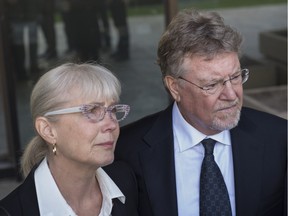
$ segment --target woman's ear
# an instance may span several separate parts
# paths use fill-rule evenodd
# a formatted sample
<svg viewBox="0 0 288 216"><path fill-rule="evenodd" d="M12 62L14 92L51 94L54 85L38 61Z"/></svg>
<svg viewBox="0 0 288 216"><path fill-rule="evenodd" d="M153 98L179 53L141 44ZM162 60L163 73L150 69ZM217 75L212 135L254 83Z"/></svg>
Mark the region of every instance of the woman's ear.
<svg viewBox="0 0 288 216"><path fill-rule="evenodd" d="M38 117L35 122L35 127L39 135L47 142L52 144L56 143L56 135L57 135L55 130L54 129L53 125L44 117Z"/></svg>
<svg viewBox="0 0 288 216"><path fill-rule="evenodd" d="M178 80L171 76L166 76L164 79L165 84L173 98L176 102L179 102L180 100L180 95L178 89L179 89L179 85L177 81Z"/></svg>

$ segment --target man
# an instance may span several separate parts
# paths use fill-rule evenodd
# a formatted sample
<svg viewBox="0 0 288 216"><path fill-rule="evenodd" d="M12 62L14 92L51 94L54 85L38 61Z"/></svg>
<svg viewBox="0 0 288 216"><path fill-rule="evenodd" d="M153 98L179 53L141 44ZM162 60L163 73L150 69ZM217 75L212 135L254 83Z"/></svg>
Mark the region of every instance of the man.
<svg viewBox="0 0 288 216"><path fill-rule="evenodd" d="M114 60L119 61L124 61L129 60L130 56L129 47L129 28L127 18L127 10L126 5L127 7L127 1L125 0L109 0L108 3L115 28L116 27L118 35L118 38L116 50L111 56Z"/></svg>
<svg viewBox="0 0 288 216"><path fill-rule="evenodd" d="M268 215L275 216L286 215L286 203L287 121L275 116L248 108L242 108L243 100L243 83L247 81L250 71L241 67L239 59L240 46L242 42L240 34L235 30L224 24L223 20L217 13L205 12L198 12L194 10L184 10L174 18L160 39L158 50L158 61L163 77L163 81L174 102L165 110L144 118L122 128L116 149L116 160L123 160L129 163L135 171L138 183L139 197L139 215L152 216L238 215L243 216ZM205 173L205 168L208 163L210 171L214 176ZM214 151L207 153L210 146L214 146ZM216 174L218 180L212 179ZM205 178L209 178L207 186ZM207 140L212 141L206 145ZM218 181L222 186L217 185Z"/></svg>
<svg viewBox="0 0 288 216"><path fill-rule="evenodd" d="M14 67L16 78L19 80L26 80L35 75L39 74L39 67L37 57L38 44L37 37L37 32L38 20L40 16L39 8L43 2L38 0L7 0L3 2L6 9L7 15L7 22L9 29L9 38L11 41L11 47L13 67ZM25 48L25 31L29 32L28 33L28 49ZM28 61L28 68L26 68L26 61Z"/></svg>
<svg viewBox="0 0 288 216"><path fill-rule="evenodd" d="M55 0L46 0L45 2L44 0L41 9L42 14L41 15L40 24L46 43L46 50L42 55L41 53L40 57L46 60L51 60L57 58L56 38L56 30L54 25L55 5Z"/></svg>

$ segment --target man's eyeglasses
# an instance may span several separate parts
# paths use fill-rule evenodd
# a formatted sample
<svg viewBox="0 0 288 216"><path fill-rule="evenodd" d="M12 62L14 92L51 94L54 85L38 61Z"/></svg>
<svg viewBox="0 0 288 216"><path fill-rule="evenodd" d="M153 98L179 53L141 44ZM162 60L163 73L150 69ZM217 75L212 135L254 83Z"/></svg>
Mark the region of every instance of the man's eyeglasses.
<svg viewBox="0 0 288 216"><path fill-rule="evenodd" d="M202 87L180 76L180 77L177 78L184 80L189 83L197 87L206 92L206 93L211 95L216 93L222 91L227 81L231 81L229 82L233 85L239 85L244 83L248 80L249 74L249 70L247 69L241 69L238 73L230 77L229 79L225 80L220 80L218 81Z"/></svg>
<svg viewBox="0 0 288 216"><path fill-rule="evenodd" d="M130 110L130 106L129 105L119 104L106 107L99 104L86 104L88 105L83 105L75 107L68 108L47 112L44 116L60 115L63 114L77 113L81 112L84 116L93 121L98 122L104 119L106 113L108 112L111 119L119 122L125 119L127 116Z"/></svg>

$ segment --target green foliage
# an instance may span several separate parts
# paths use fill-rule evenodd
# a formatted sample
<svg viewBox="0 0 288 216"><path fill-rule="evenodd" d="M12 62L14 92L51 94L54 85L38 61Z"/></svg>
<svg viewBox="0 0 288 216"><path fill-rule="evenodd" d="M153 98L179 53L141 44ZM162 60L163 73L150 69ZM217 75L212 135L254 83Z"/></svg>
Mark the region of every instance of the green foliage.
<svg viewBox="0 0 288 216"><path fill-rule="evenodd" d="M239 7L256 6L274 4L280 4L286 3L287 5L287 0L178 0L178 5L179 9L195 7L194 8L202 9L223 8L232 8ZM163 14L164 10L164 5L162 4L144 5L140 5L138 6L134 4L128 7L128 15L131 16L144 15L148 15Z"/></svg>
<svg viewBox="0 0 288 216"><path fill-rule="evenodd" d="M148 15L150 15L163 14L164 8L162 4L154 4L152 5L148 5L138 6L128 7L128 15L131 16Z"/></svg>

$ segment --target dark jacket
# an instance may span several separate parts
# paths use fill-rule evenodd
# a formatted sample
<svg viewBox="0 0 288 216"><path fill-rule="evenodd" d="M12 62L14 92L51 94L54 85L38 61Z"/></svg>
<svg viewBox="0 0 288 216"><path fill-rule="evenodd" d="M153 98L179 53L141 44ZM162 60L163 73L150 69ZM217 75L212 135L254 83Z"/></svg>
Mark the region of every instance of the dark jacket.
<svg viewBox="0 0 288 216"><path fill-rule="evenodd" d="M107 166L103 168L108 175L110 176L125 196L126 200L125 205L117 199L113 199L112 216L137 216L137 205L138 201L137 194L137 187L136 180L134 174L130 168L123 162L119 162L119 161ZM22 184L13 191L6 197L0 201L0 216L40 216L35 186L34 176L35 168L34 168L27 177Z"/></svg>
<svg viewBox="0 0 288 216"><path fill-rule="evenodd" d="M235 188L236 216L286 216L286 209L287 205L286 201L287 149L287 121L278 117L269 114L246 108L243 108L238 126L230 131L231 136L234 170ZM115 153L116 159L124 160L129 163L135 172L138 183L139 197L139 215L146 216L178 216L176 189L173 132L172 125L172 105L165 110L150 116L144 118L121 129Z"/></svg>

